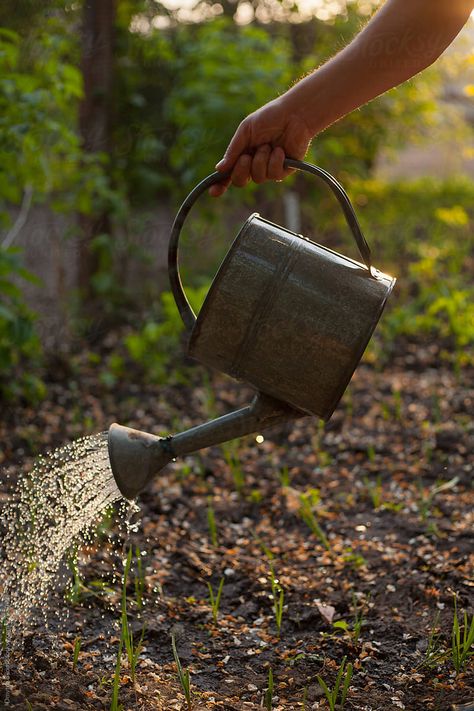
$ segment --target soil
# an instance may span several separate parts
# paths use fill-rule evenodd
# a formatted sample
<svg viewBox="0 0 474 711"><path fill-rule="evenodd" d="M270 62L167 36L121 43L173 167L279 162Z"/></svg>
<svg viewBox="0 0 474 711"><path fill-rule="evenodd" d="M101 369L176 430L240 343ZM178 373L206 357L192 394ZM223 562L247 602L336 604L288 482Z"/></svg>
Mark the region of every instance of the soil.
<svg viewBox="0 0 474 711"><path fill-rule="evenodd" d="M465 368L458 372L441 360L437 345L405 343L384 370L366 362L360 366L335 414L326 425L307 417L263 433L263 442L252 436L170 464L139 498L138 528L127 535L118 523L104 523L115 543L115 553L104 535L83 553L80 584L73 602L66 603L60 590L52 598L46 624L40 619L24 634L23 647L1 655L0 709L110 709L120 630L122 556L129 545L141 551L142 573L135 559L127 590L129 618L136 644L144 628L143 646L137 663L135 684L125 654L121 663L119 701L124 710L159 710L330 709L318 677L332 689L343 661L354 668L344 709L363 711L400 709L444 711L474 702L474 670L472 657L457 673L451 656L455 598L460 628L474 613L473 543L474 369ZM7 473L13 482L20 472L31 467L34 456L88 433L104 430L113 421L160 433L183 429L248 402L252 392L217 375L207 376L198 368L187 370L190 383L164 387L146 386L135 372L108 388L86 353L71 362L56 362L50 370L47 399L39 406L3 410L0 426L3 456L1 484L5 500ZM182 667L189 670L192 700L189 708L178 680L170 636L174 635ZM208 582L215 593L224 579L217 619L213 621ZM271 582L273 570L276 601L283 604L280 631L277 626ZM270 668L274 679L273 699L265 698ZM208 516L213 507L217 540L213 541ZM73 663L75 640L82 644L75 667Z"/></svg>

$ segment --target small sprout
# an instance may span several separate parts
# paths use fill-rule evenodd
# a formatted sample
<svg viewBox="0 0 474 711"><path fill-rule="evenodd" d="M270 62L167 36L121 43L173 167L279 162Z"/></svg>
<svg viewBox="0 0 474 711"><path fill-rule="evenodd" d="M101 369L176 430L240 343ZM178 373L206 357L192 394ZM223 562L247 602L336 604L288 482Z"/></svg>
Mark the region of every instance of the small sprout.
<svg viewBox="0 0 474 711"><path fill-rule="evenodd" d="M445 491L453 489L459 483L459 477L456 476L448 481L438 483L428 489L428 491L424 490L420 483L418 485L418 496L417 505L420 515L421 520L425 523L432 514L431 510L436 496Z"/></svg>
<svg viewBox="0 0 474 711"><path fill-rule="evenodd" d="M207 518L209 532L209 536L211 541L212 546L217 547L218 541L217 532L217 528L214 509L212 503L212 497L210 496L208 497Z"/></svg>
<svg viewBox="0 0 474 711"><path fill-rule="evenodd" d="M351 662L345 667L347 657L344 657L338 672L335 683L334 688L330 689L324 681L318 674L317 678L318 682L326 697L331 711L335 711L337 704L340 709L344 707L353 672L353 668Z"/></svg>
<svg viewBox="0 0 474 711"><path fill-rule="evenodd" d="M212 608L212 613L213 619L215 626L217 623L217 618L220 605L221 596L224 582L225 579L223 575L220 581L217 592L215 595L212 587L209 581L207 584L208 586L210 603Z"/></svg>
<svg viewBox="0 0 474 711"><path fill-rule="evenodd" d="M284 605L284 591L275 575L274 569L272 565L270 565L270 577L272 593L273 607L274 615L279 637L280 637Z"/></svg>
<svg viewBox="0 0 474 711"><path fill-rule="evenodd" d="M441 642L441 634L438 630L438 626L440 614L438 610L435 617L430 632L427 647L423 661L421 662L421 666L432 668L445 661L447 657L447 653L443 648Z"/></svg>
<svg viewBox="0 0 474 711"><path fill-rule="evenodd" d="M80 637L76 637L74 644L73 655L73 668L72 666L73 672L76 670L79 655L81 646L81 639Z"/></svg>
<svg viewBox="0 0 474 711"><path fill-rule="evenodd" d="M309 687L305 686L303 692L303 697L301 707L302 711L306 711L306 704L308 697L308 688Z"/></svg>
<svg viewBox="0 0 474 711"><path fill-rule="evenodd" d="M188 711L191 711L192 707L191 693L190 686L190 674L188 669L183 670L179 657L177 650L176 643L175 635L173 632L171 636L172 644L172 649L174 658L177 668L178 677L179 681L184 693L187 704Z"/></svg>
<svg viewBox="0 0 474 711"><path fill-rule="evenodd" d="M245 484L245 475L238 457L238 444L234 443L226 443L221 446L225 460L231 472L235 487L238 493L242 494Z"/></svg>
<svg viewBox="0 0 474 711"><path fill-rule="evenodd" d="M400 422L402 421L402 404L403 406L402 394L400 390L396 389L393 391L394 411L394 419Z"/></svg>
<svg viewBox="0 0 474 711"><path fill-rule="evenodd" d="M135 553L137 568L137 573L135 576L134 584L135 588L135 598L138 610L142 610L143 606L143 597L145 590L145 575L141 558L141 552L138 546L137 548L136 546Z"/></svg>
<svg viewBox="0 0 474 711"><path fill-rule="evenodd" d="M358 606L357 600L355 595L353 593L352 602L353 602L354 614L352 628L352 637L355 644L357 644L359 640L362 627L365 621L364 616L363 604Z"/></svg>
<svg viewBox="0 0 474 711"><path fill-rule="evenodd" d="M319 524L313 511L313 506L317 504L318 501L316 495L317 490L313 489L306 493L300 495L300 505L299 514L301 518L324 547L328 550L330 549L330 544L324 532Z"/></svg>
<svg viewBox="0 0 474 711"><path fill-rule="evenodd" d="M130 547L128 553L124 570L122 593L121 620L122 625L121 636L121 640L125 646L133 685L136 683L136 667L142 649L145 627L142 628L140 639L135 645L133 632L128 619L127 608L127 597L126 590L128 578L130 573L132 558L132 548Z"/></svg>
<svg viewBox="0 0 474 711"><path fill-rule="evenodd" d="M268 711L272 711L273 705L273 689L274 691L273 672L270 666L268 676L267 688L265 692L264 699L265 708Z"/></svg>
<svg viewBox="0 0 474 711"><path fill-rule="evenodd" d="M474 656L474 614L469 621L466 611L464 611L462 628L459 622L457 608L457 596L454 594L454 613L452 631L451 658L457 675L463 670L470 657Z"/></svg>
<svg viewBox="0 0 474 711"><path fill-rule="evenodd" d="M366 491L372 503L374 510L380 509L383 503L383 499L382 478L379 474L374 481L366 475L363 478L364 486L365 484Z"/></svg>
<svg viewBox="0 0 474 711"><path fill-rule="evenodd" d="M281 470L278 475L279 477L280 483L282 487L286 488L290 486L290 477L289 470L288 466L285 465Z"/></svg>
<svg viewBox="0 0 474 711"><path fill-rule="evenodd" d="M5 615L1 622L1 627L0 638L1 650L4 655L6 651L8 643L8 632L7 619Z"/></svg>
<svg viewBox="0 0 474 711"><path fill-rule="evenodd" d="M119 711L123 707L118 705L118 700L120 684L120 679L121 661L123 646L123 638L121 637L119 642L119 646L118 650L114 676L113 680L112 695L111 703L109 711Z"/></svg>

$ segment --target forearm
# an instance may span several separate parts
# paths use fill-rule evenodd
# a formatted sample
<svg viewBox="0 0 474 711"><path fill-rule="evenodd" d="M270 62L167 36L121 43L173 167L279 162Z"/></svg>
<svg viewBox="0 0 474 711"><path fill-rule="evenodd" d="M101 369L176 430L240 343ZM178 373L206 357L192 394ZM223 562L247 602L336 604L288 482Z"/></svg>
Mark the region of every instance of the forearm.
<svg viewBox="0 0 474 711"><path fill-rule="evenodd" d="M331 60L291 88L282 98L290 112L298 113L314 135L351 111L420 72L436 60L453 40L465 24L474 5L474 0L389 0L349 45Z"/></svg>

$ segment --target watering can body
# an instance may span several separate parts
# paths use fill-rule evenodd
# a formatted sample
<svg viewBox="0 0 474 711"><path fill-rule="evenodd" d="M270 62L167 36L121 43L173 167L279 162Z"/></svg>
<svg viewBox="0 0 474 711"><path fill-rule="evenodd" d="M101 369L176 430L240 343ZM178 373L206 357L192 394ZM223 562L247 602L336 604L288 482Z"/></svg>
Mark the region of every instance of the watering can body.
<svg viewBox="0 0 474 711"><path fill-rule="evenodd" d="M114 424L109 429L109 457L116 482L123 496L133 498L171 459L295 418L310 414L328 420L346 388L376 326L396 279L373 269L370 252L344 188L328 173L315 165L287 159L284 165L313 174L325 181L339 202L362 258L358 262L253 214L240 229L213 282L198 316L193 313L181 281L178 256L179 237L186 218L198 198L213 184L224 179L222 174L214 173L197 185L184 201L173 223L169 247L169 272L171 288L179 311L188 332L188 354L197 361L252 385L258 391L251 405L181 433L163 438Z"/></svg>
<svg viewBox="0 0 474 711"><path fill-rule="evenodd" d="M253 214L241 229L214 279L191 333L188 348L189 355L202 363L252 385L257 389L306 413L328 420L346 388L372 334L393 284L392 278L375 270L370 276L366 266Z"/></svg>

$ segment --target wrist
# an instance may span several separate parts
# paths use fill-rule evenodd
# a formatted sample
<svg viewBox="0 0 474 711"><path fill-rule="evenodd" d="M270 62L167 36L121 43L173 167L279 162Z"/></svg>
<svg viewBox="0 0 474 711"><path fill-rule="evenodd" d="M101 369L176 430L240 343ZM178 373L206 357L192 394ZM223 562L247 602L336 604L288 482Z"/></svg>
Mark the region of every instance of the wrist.
<svg viewBox="0 0 474 711"><path fill-rule="evenodd" d="M284 109L288 116L295 116L306 128L311 138L321 132L337 119L337 116L331 116L329 110L331 106L331 101L326 90L319 74L320 70L317 70L301 80L291 87L285 94L280 97L284 106Z"/></svg>

